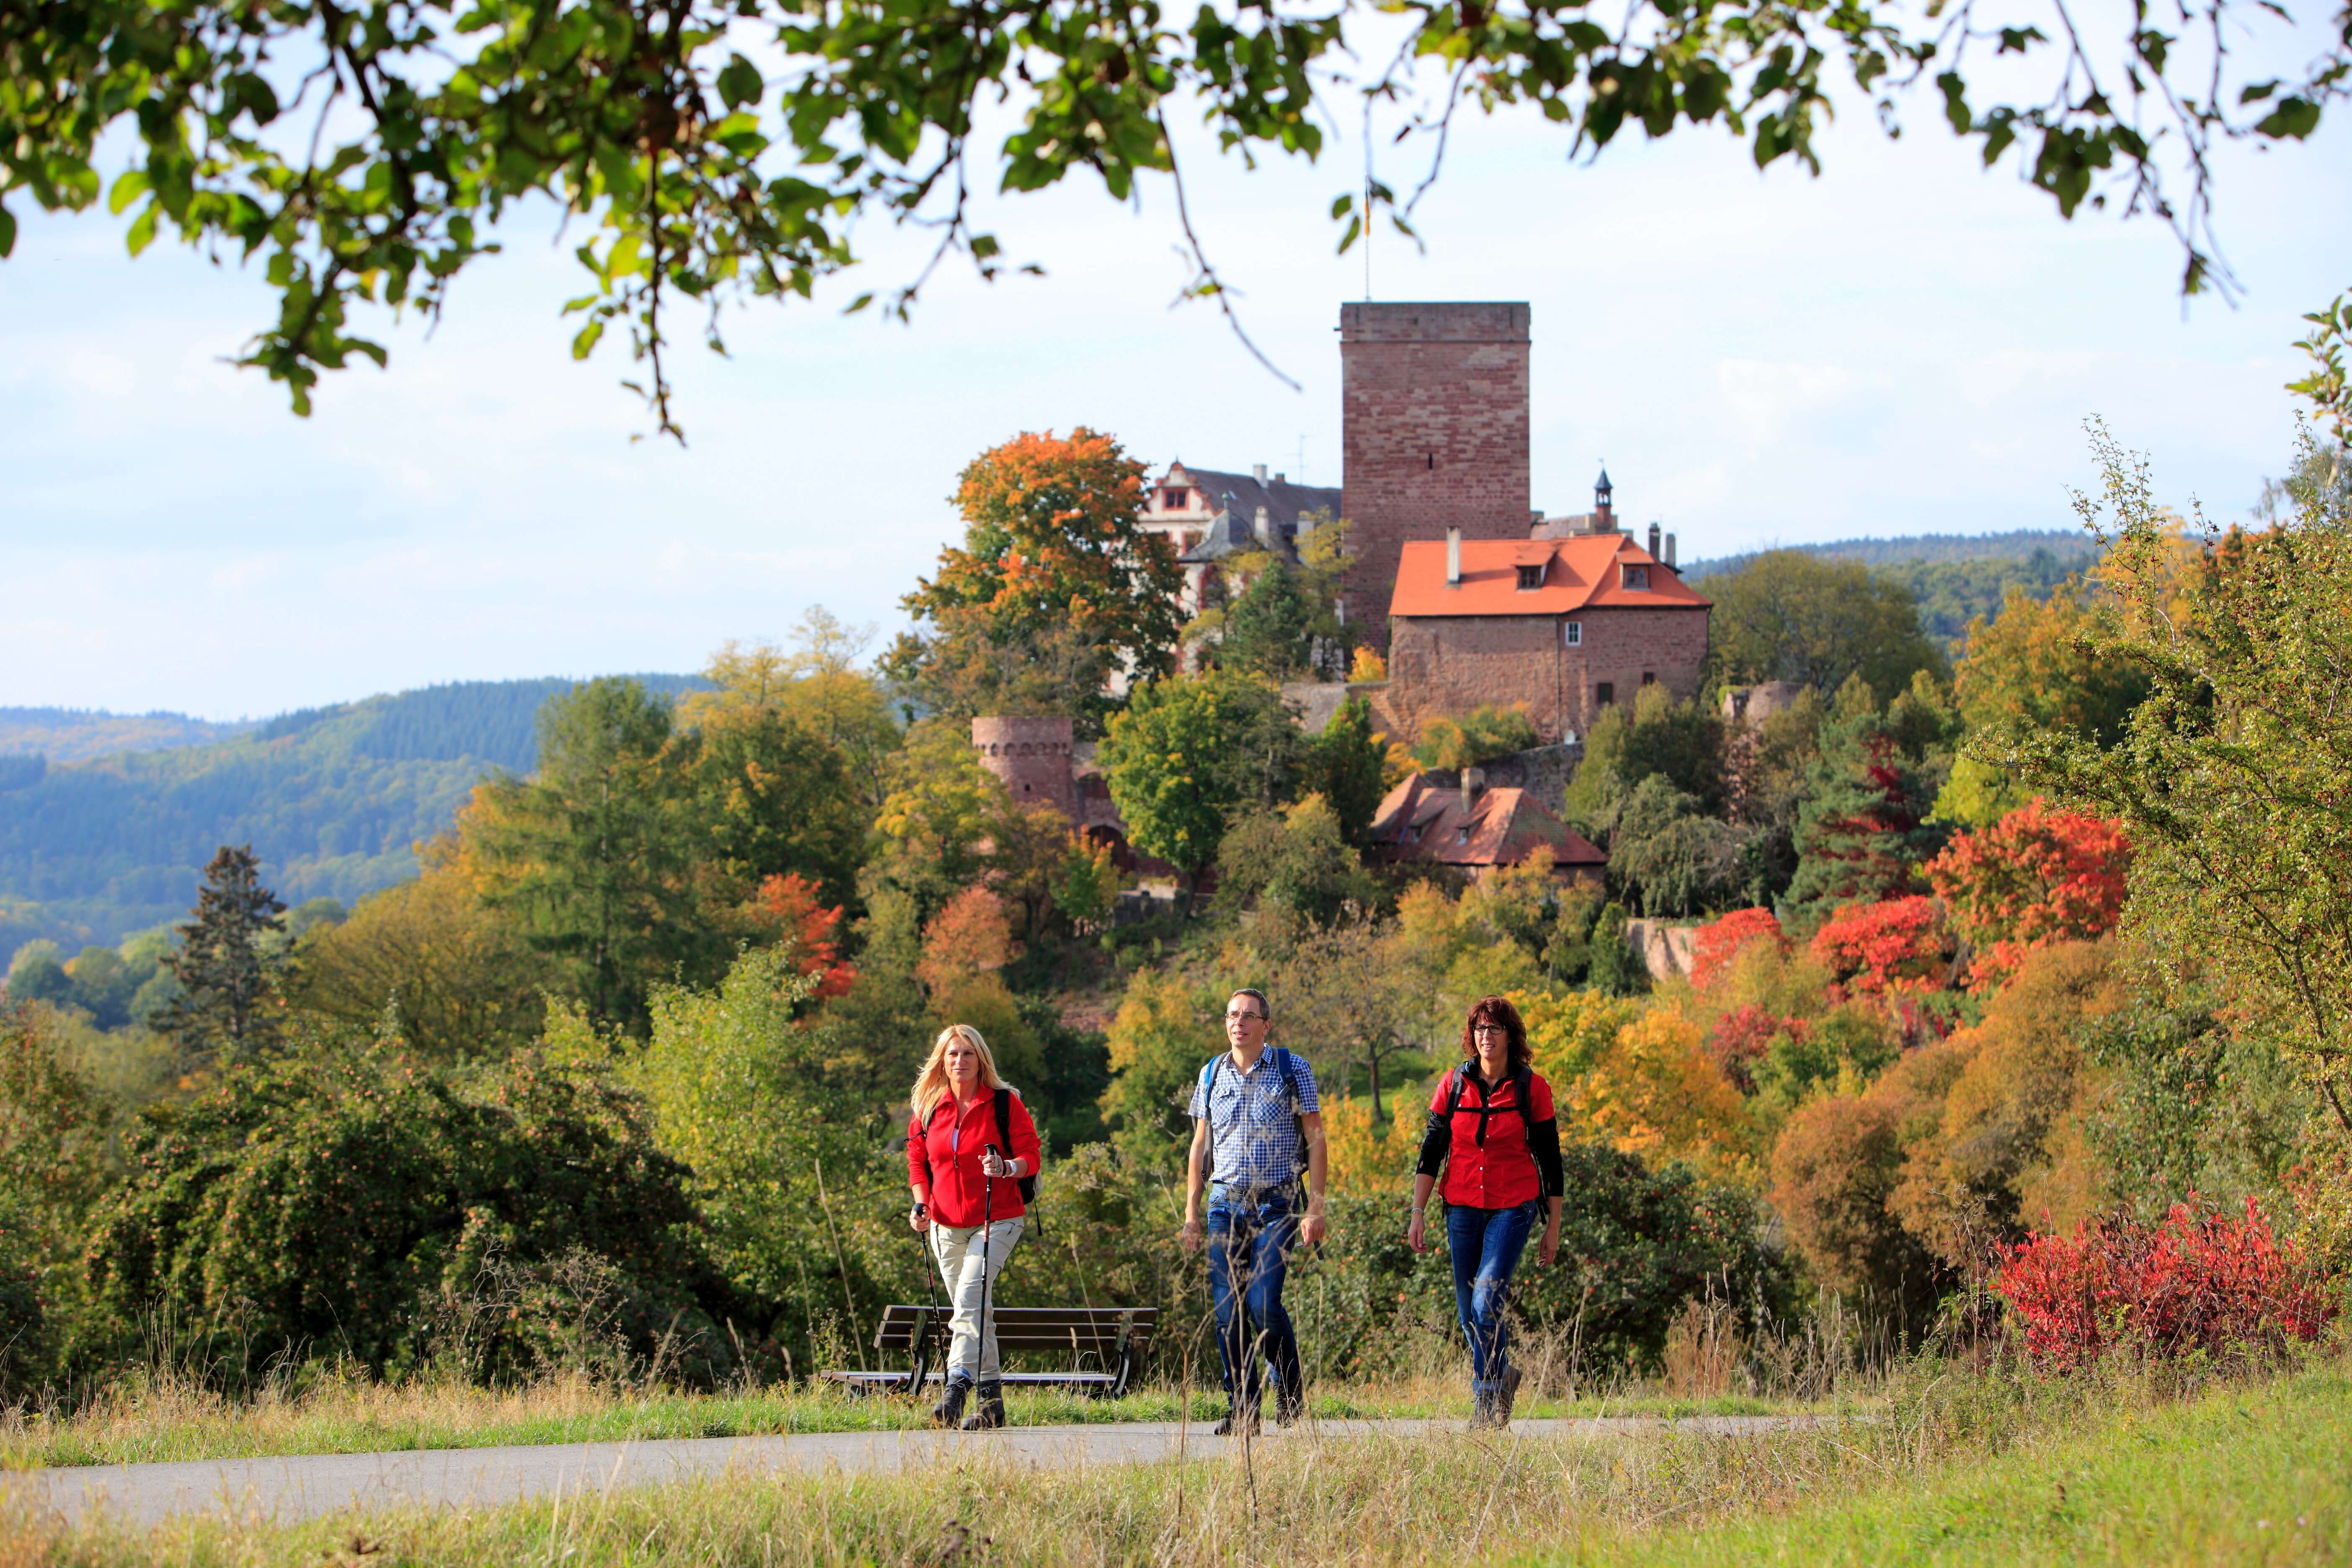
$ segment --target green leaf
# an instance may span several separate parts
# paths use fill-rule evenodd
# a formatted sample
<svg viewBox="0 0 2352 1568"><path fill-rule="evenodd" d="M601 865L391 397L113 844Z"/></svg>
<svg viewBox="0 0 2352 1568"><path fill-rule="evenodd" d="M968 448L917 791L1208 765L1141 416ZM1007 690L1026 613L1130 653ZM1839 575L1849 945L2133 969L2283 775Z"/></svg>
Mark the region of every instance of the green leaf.
<svg viewBox="0 0 2352 1568"><path fill-rule="evenodd" d="M142 194L150 188L149 177L143 169L129 169L120 175L110 189L109 199L109 211L119 216Z"/></svg>
<svg viewBox="0 0 2352 1568"><path fill-rule="evenodd" d="M2305 139L2320 124L2322 115L2318 104L2293 96L2281 100L2273 112L2256 123L2256 133L2274 139Z"/></svg>
<svg viewBox="0 0 2352 1568"><path fill-rule="evenodd" d="M132 224L126 237L126 243L130 254L134 257L140 255L152 241L155 237L160 208L159 202L151 199Z"/></svg>
<svg viewBox="0 0 2352 1568"><path fill-rule="evenodd" d="M16 233L16 221L14 216L4 204L0 204L0 258L5 258L12 254Z"/></svg>
<svg viewBox="0 0 2352 1568"><path fill-rule="evenodd" d="M760 71L742 55L737 53L730 56L729 62L718 74L716 84L722 98L730 109L740 108L748 103L757 103L764 94L764 82Z"/></svg>
<svg viewBox="0 0 2352 1568"><path fill-rule="evenodd" d="M583 361L590 356L604 331L604 322L601 320L591 320L574 337L571 345L572 357L576 361Z"/></svg>

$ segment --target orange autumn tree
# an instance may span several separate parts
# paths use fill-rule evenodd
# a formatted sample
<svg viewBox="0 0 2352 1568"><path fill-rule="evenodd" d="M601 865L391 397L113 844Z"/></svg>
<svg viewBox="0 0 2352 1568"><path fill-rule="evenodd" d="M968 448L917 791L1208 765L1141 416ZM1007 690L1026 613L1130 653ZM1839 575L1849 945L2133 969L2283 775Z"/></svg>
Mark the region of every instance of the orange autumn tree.
<svg viewBox="0 0 2352 1568"><path fill-rule="evenodd" d="M1950 943L1935 900L1922 895L1841 907L1822 927L1811 942L1811 955L1838 977L1850 992L1872 996L1939 989L1949 963Z"/></svg>
<svg viewBox="0 0 2352 1568"><path fill-rule="evenodd" d="M786 952L796 973L821 977L812 998L821 1000L847 994L857 978L856 967L838 960L837 927L844 912L840 906L825 907L820 902L816 885L794 872L765 879L746 910L752 924L772 934L772 940Z"/></svg>
<svg viewBox="0 0 2352 1568"><path fill-rule="evenodd" d="M2052 809L2038 796L1985 829L1961 835L1926 868L1958 934L1972 944L1971 988L1979 992L1996 989L2016 973L2028 952L2059 942L2094 941L2115 929L2126 900L2129 845L2119 824L2095 816Z"/></svg>
<svg viewBox="0 0 2352 1568"><path fill-rule="evenodd" d="M1141 681L1172 670L1183 619L1177 605L1183 579L1171 542L1140 528L1145 469L1110 437L1079 426L1067 435L1025 433L980 455L962 473L953 500L966 524L963 542L942 549L936 572L901 601L919 628L902 637L884 661L885 669L944 710L1069 712L1088 734L1099 730L1104 679L1122 667Z"/></svg>

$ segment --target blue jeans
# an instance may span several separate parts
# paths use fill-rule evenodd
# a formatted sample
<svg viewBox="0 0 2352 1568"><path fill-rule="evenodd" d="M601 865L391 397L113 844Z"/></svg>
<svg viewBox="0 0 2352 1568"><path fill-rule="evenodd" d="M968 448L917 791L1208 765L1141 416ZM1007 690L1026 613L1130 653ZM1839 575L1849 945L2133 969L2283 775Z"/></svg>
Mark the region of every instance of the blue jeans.
<svg viewBox="0 0 2352 1568"><path fill-rule="evenodd" d="M1294 1330L1282 1301L1288 1252L1299 1226L1288 1193L1254 1195L1214 1189L1205 1221L1210 1281L1226 1392L1236 1415L1257 1410L1260 1396L1259 1353L1270 1363L1279 1399L1293 1406L1303 1397L1303 1377Z"/></svg>
<svg viewBox="0 0 2352 1568"><path fill-rule="evenodd" d="M1446 1226L1460 1322L1471 1346L1475 1391L1483 1394L1498 1392L1507 1368L1506 1307L1509 1284L1542 1205L1539 1200L1506 1209L1447 1208Z"/></svg>

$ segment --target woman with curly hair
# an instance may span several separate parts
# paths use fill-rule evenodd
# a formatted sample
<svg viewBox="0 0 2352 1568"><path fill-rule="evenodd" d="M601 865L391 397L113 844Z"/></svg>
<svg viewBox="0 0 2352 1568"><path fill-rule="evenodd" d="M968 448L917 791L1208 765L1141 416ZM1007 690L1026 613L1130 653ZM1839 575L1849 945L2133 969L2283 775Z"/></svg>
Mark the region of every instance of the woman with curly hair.
<svg viewBox="0 0 2352 1568"><path fill-rule="evenodd" d="M1489 995L1475 1004L1463 1028L1461 1065L1442 1080L1432 1100L1413 1188L1407 1242L1417 1253L1429 1251L1424 1211L1443 1169L1445 1222L1460 1321L1473 1353L1473 1427L1507 1425L1521 1374L1507 1361L1506 1310L1509 1285L1539 1211L1546 1218L1538 1250L1538 1267L1550 1267L1558 1252L1564 1184L1558 1126L1550 1085L1531 1068L1524 1023L1508 999Z"/></svg>

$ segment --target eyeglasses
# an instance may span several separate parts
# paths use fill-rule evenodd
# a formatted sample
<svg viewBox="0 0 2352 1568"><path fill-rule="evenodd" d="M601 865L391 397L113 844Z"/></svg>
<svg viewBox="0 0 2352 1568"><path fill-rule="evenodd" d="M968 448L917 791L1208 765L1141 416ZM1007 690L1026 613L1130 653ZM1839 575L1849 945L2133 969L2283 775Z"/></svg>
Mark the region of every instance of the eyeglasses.
<svg viewBox="0 0 2352 1568"><path fill-rule="evenodd" d="M1506 1026L1489 1023L1481 1023L1474 1026L1474 1033L1480 1035L1508 1035L1508 1030Z"/></svg>
<svg viewBox="0 0 2352 1568"><path fill-rule="evenodd" d="M1263 1020L1265 1016L1253 1011L1228 1011L1224 1016L1227 1021L1246 1020Z"/></svg>

